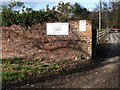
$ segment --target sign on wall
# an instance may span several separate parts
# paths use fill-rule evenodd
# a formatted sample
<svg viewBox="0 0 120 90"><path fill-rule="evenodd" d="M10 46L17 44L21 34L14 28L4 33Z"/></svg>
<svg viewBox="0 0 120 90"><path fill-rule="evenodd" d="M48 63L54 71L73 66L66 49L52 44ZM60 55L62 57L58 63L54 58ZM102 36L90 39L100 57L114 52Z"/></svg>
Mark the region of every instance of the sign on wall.
<svg viewBox="0 0 120 90"><path fill-rule="evenodd" d="M69 23L47 23L46 27L47 29L47 35L68 35L69 29Z"/></svg>
<svg viewBox="0 0 120 90"><path fill-rule="evenodd" d="M79 31L86 31L86 20L80 20L79 23Z"/></svg>

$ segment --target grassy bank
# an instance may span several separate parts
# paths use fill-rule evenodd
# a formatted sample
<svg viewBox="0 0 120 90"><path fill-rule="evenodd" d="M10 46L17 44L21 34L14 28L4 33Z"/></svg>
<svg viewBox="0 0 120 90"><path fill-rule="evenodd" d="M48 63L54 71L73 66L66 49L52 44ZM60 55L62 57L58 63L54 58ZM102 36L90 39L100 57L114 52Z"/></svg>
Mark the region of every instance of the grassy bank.
<svg viewBox="0 0 120 90"><path fill-rule="evenodd" d="M61 68L58 66L60 65L54 64L50 65L42 63L41 60L37 60L31 61L33 60L26 60L21 58L13 57L15 58L1 59L2 63L2 79L3 81L10 80L23 79L27 77L28 76L36 74L40 74L50 71L48 70L57 69Z"/></svg>
<svg viewBox="0 0 120 90"><path fill-rule="evenodd" d="M55 63L54 61L51 65L51 63L47 63L47 64L42 62L40 59L34 60L28 60L21 58L14 57L14 58L3 59L1 60L2 62L2 78L3 82L14 80L23 80L29 77L29 76L33 76L38 77L36 76L43 77L44 77L48 75L57 75L67 73L73 72L80 71L80 69L87 68L90 64L90 60L79 60L75 61L69 60L60 60L62 61Z"/></svg>

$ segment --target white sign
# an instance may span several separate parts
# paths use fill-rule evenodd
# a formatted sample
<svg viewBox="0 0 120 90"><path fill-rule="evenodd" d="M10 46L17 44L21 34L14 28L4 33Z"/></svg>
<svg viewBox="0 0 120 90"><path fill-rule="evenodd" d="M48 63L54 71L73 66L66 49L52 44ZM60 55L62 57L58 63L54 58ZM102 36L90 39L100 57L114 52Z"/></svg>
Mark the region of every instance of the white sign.
<svg viewBox="0 0 120 90"><path fill-rule="evenodd" d="M79 23L79 31L86 31L86 20L80 20Z"/></svg>
<svg viewBox="0 0 120 90"><path fill-rule="evenodd" d="M68 35L69 29L69 23L47 23L46 27L47 29L47 35Z"/></svg>

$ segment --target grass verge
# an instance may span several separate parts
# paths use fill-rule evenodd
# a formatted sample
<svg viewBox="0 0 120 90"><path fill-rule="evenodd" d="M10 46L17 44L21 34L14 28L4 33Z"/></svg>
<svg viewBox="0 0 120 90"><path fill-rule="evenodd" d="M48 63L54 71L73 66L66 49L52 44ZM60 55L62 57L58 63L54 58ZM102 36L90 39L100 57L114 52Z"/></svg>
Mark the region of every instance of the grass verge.
<svg viewBox="0 0 120 90"><path fill-rule="evenodd" d="M27 77L28 76L30 76L34 74L41 74L47 72L52 69L59 69L60 67L59 65L55 64L48 65L48 64L43 63L39 60L31 61L33 60L27 60L20 58L15 57L13 58L2 59L0 60L2 63L2 80L5 81L12 80L23 79Z"/></svg>

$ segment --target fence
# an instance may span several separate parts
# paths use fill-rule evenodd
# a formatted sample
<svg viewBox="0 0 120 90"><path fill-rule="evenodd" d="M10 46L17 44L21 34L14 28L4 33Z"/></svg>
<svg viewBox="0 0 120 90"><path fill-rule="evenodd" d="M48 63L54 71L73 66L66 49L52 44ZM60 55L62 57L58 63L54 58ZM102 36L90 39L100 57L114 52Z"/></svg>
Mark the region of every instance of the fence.
<svg viewBox="0 0 120 90"><path fill-rule="evenodd" d="M102 43L104 38L105 37L107 33L106 29L101 29L100 32L97 28L97 43Z"/></svg>

